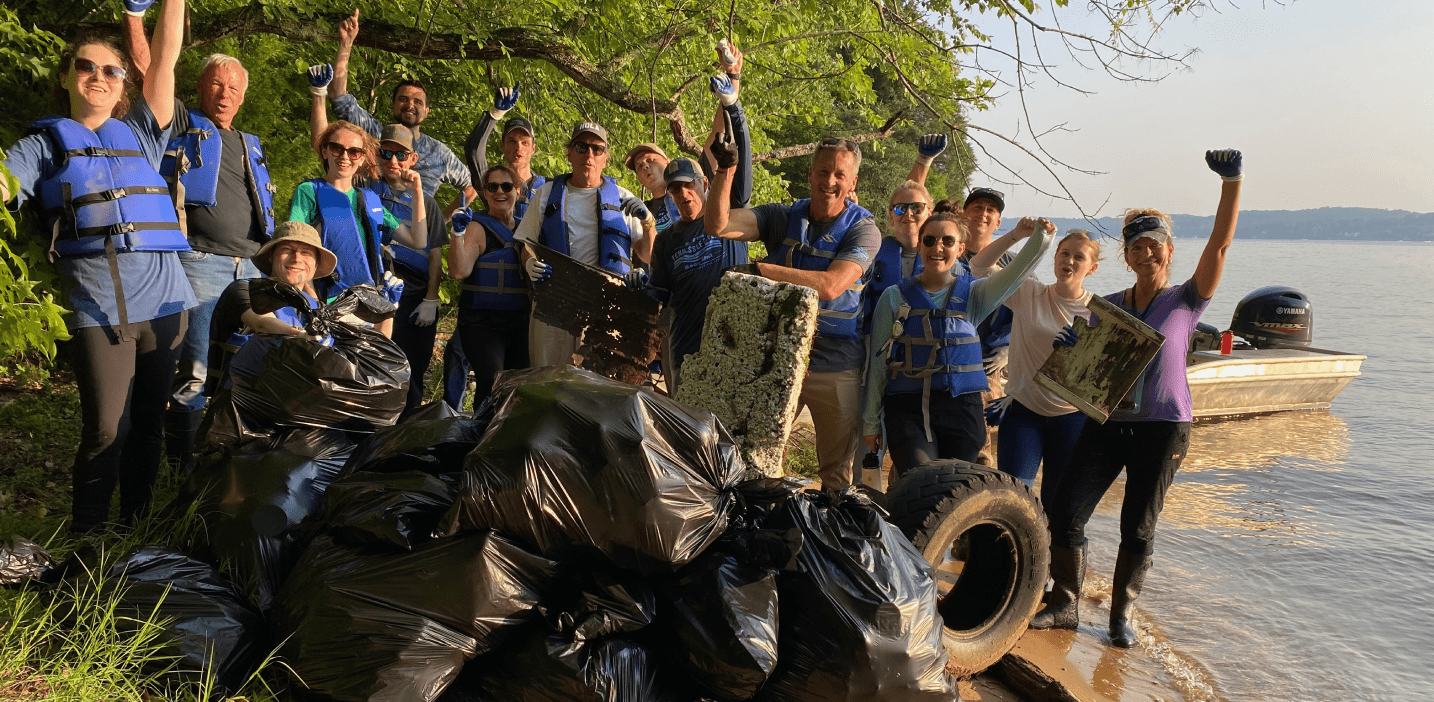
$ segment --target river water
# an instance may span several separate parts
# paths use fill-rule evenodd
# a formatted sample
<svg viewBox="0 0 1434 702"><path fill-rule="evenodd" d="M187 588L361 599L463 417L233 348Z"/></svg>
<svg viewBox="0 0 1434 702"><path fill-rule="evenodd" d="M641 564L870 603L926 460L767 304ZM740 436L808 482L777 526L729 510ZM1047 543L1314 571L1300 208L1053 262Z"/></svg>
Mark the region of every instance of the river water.
<svg viewBox="0 0 1434 702"><path fill-rule="evenodd" d="M1369 356L1361 372L1327 410L1196 424L1191 449L1168 496L1158 532L1154 564L1137 607L1150 628L1145 647L1167 668L1186 700L1434 700L1434 476L1430 469L1434 444L1434 246L1419 244L1236 240L1219 290L1201 321L1225 330L1241 297L1265 285L1290 285L1310 295L1314 309L1314 346ZM1117 482L1091 521L1091 586L1108 589L1118 538L1118 514L1123 482ZM1106 295L1134 281L1107 241L1107 260L1087 281L1087 290ZM1196 266L1203 240L1178 239L1171 282L1185 281ZM1047 283L1053 279L1049 254L1036 275ZM1091 631L1103 631L1105 610L1083 616L1100 620Z"/></svg>

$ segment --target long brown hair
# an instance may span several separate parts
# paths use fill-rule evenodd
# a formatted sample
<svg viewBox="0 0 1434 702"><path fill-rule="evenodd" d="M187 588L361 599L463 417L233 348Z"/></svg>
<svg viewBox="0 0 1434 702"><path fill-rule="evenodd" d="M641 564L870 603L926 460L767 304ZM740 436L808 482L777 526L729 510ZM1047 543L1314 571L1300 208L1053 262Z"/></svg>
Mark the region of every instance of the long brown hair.
<svg viewBox="0 0 1434 702"><path fill-rule="evenodd" d="M131 94L138 88L135 71L128 54L114 36L107 34L88 34L83 35L68 43L60 55L59 72L61 76L69 75L73 70L73 62L79 50L85 46L98 45L116 54L120 61L120 65L126 72L119 98L111 113L111 118L120 119L126 115L131 104ZM73 117L70 111L70 95L65 86L65 82L63 78L56 84L52 94L52 102L57 113L69 117Z"/></svg>
<svg viewBox="0 0 1434 702"><path fill-rule="evenodd" d="M316 150L327 170L327 157L324 152L325 146L336 132L342 130L348 131L360 137L365 153L365 162L359 170L371 179L377 179L377 162L376 153L379 143L375 138L362 128L355 124L344 120L337 120L329 124L321 134L317 142Z"/></svg>

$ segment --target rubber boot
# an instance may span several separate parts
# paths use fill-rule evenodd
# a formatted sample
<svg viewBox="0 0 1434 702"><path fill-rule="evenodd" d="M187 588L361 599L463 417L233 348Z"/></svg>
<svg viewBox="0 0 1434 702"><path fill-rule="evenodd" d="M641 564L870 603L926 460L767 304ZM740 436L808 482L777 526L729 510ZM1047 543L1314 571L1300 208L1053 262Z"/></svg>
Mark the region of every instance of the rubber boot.
<svg viewBox="0 0 1434 702"><path fill-rule="evenodd" d="M1053 582L1046 606L1035 615L1030 624L1031 629L1077 629L1079 622L1079 604L1085 571L1086 546L1066 547L1052 545L1050 557L1050 572Z"/></svg>
<svg viewBox="0 0 1434 702"><path fill-rule="evenodd" d="M1152 563L1152 558L1147 555L1133 553L1122 547L1119 551L1113 578L1109 632L1113 646L1121 648L1131 648L1138 642L1137 635L1130 623L1134 601L1140 594L1145 576Z"/></svg>
<svg viewBox="0 0 1434 702"><path fill-rule="evenodd" d="M195 462L194 449L197 432L203 417L204 410L168 410L165 414L165 446L166 460L171 469L177 471L177 475L189 475L193 470Z"/></svg>

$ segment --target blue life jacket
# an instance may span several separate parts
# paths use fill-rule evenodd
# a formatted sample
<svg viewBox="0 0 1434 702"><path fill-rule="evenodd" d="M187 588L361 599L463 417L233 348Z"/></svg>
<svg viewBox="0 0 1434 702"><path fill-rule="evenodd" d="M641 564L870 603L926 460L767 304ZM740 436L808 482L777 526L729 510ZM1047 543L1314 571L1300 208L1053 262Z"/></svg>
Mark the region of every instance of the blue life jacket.
<svg viewBox="0 0 1434 702"><path fill-rule="evenodd" d="M51 116L32 122L30 131L49 135L60 166L53 175L39 183L36 191L52 231L50 256L72 257L101 253L184 251L191 249L181 230L175 204L164 181L147 160L128 124L109 118L96 131L65 117Z"/></svg>
<svg viewBox="0 0 1434 702"><path fill-rule="evenodd" d="M899 284L903 299L901 314L897 322L901 327L901 333L893 339L888 362L890 373L886 393L922 392L931 389L947 391L954 397L968 392L980 392L987 389L980 344L975 327L965 315L973 278L960 274L953 283L943 309L935 309L930 296L915 276L908 277Z"/></svg>
<svg viewBox="0 0 1434 702"><path fill-rule="evenodd" d="M877 303L886 289L901 282L904 277L902 269L902 245L892 237L885 237L870 269L869 279L867 283L865 312L867 316L866 333L870 333L870 323ZM917 275L925 268L919 254L914 261L911 275Z"/></svg>
<svg viewBox="0 0 1434 702"><path fill-rule="evenodd" d="M428 278L430 264L427 250L417 250L390 240L388 247L396 266L403 266L412 277L423 280L425 285ZM410 222L412 215L412 203L413 193L407 191L400 193L389 187L386 181L380 179L374 181L370 187L379 197L384 207L397 219L403 222Z"/></svg>
<svg viewBox="0 0 1434 702"><path fill-rule="evenodd" d="M363 188L356 189L365 214L361 225L347 195L320 178L309 181L314 185L320 220L317 224L324 247L334 253L337 259L337 281L320 291L326 299L331 299L344 289L358 284L371 284L381 288L384 280L380 248L381 244L384 208L380 198L370 190Z"/></svg>
<svg viewBox="0 0 1434 702"><path fill-rule="evenodd" d="M497 310L515 310L526 309L529 303L530 290L519 272L521 267L518 246L513 233L505 224L485 213L475 211L473 218L504 243L496 249L490 248L477 258L473 270L463 285L467 305L474 309Z"/></svg>
<svg viewBox="0 0 1434 702"><path fill-rule="evenodd" d="M548 182L548 179L543 176L537 174L533 174L529 182L524 187L524 194L514 206L515 218L520 221L525 215L529 206L531 198L541 186Z"/></svg>
<svg viewBox="0 0 1434 702"><path fill-rule="evenodd" d="M620 207L620 199L614 178L604 176L599 187L599 228L598 237L599 267L618 276L626 275L631 269L631 235ZM555 177L542 217L539 243L564 255L571 255L570 242L571 231L566 222L565 195L569 174Z"/></svg>
<svg viewBox="0 0 1434 702"><path fill-rule="evenodd" d="M231 359L254 334L246 327L232 332L225 340L211 339L208 357L208 373L205 386L205 394L211 396L221 388L228 387L227 376ZM293 307L284 307L273 311L274 316L281 321L292 326L301 328L305 326L305 318ZM310 309L316 309L318 304L316 299L301 290L300 292L309 303ZM332 337L325 340L325 345L332 346Z"/></svg>
<svg viewBox="0 0 1434 702"><path fill-rule="evenodd" d="M219 136L218 127L199 110L189 109L190 125L189 131L170 139L159 172L169 183L176 201L188 206L212 207L216 205L223 141ZM266 238L272 236L275 228L273 199L276 188L271 180L265 155L257 136L239 131L246 148L244 163L247 184L264 221Z"/></svg>
<svg viewBox="0 0 1434 702"><path fill-rule="evenodd" d="M764 261L802 270L826 271L837 254L842 238L853 225L872 216L869 211L850 203L827 230L826 234L814 242L808 242L810 199L797 200L788 212L786 238ZM864 331L864 303L862 296L866 284L864 276L833 300L820 300L819 305L818 334L829 338L844 339L859 339Z"/></svg>

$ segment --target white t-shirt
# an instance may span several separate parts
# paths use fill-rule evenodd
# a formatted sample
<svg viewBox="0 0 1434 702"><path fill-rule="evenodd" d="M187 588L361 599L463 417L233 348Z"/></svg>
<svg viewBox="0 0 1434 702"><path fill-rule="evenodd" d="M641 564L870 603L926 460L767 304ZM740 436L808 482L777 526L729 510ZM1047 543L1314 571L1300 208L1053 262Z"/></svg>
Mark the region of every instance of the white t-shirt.
<svg viewBox="0 0 1434 702"><path fill-rule="evenodd" d="M571 233L569 255L576 260L595 266L599 265L598 241L599 223L599 187L579 188L569 186L566 190L565 212ZM550 191L554 182L550 181L539 187L530 200L528 213L519 224L514 237L525 241L539 243L539 234ZM642 221L630 216L625 217L633 247L643 238L644 232ZM618 186L619 199L633 196L632 192Z"/></svg>
<svg viewBox="0 0 1434 702"><path fill-rule="evenodd" d="M1091 313L1086 306L1092 295L1088 290L1081 298L1071 299L1060 296L1052 286L1028 277L1004 304L1014 312L1009 346L1006 393L1034 412L1043 416L1054 416L1076 412L1077 408L1036 382L1036 373L1053 351L1052 342L1059 332L1077 317L1088 320Z"/></svg>

